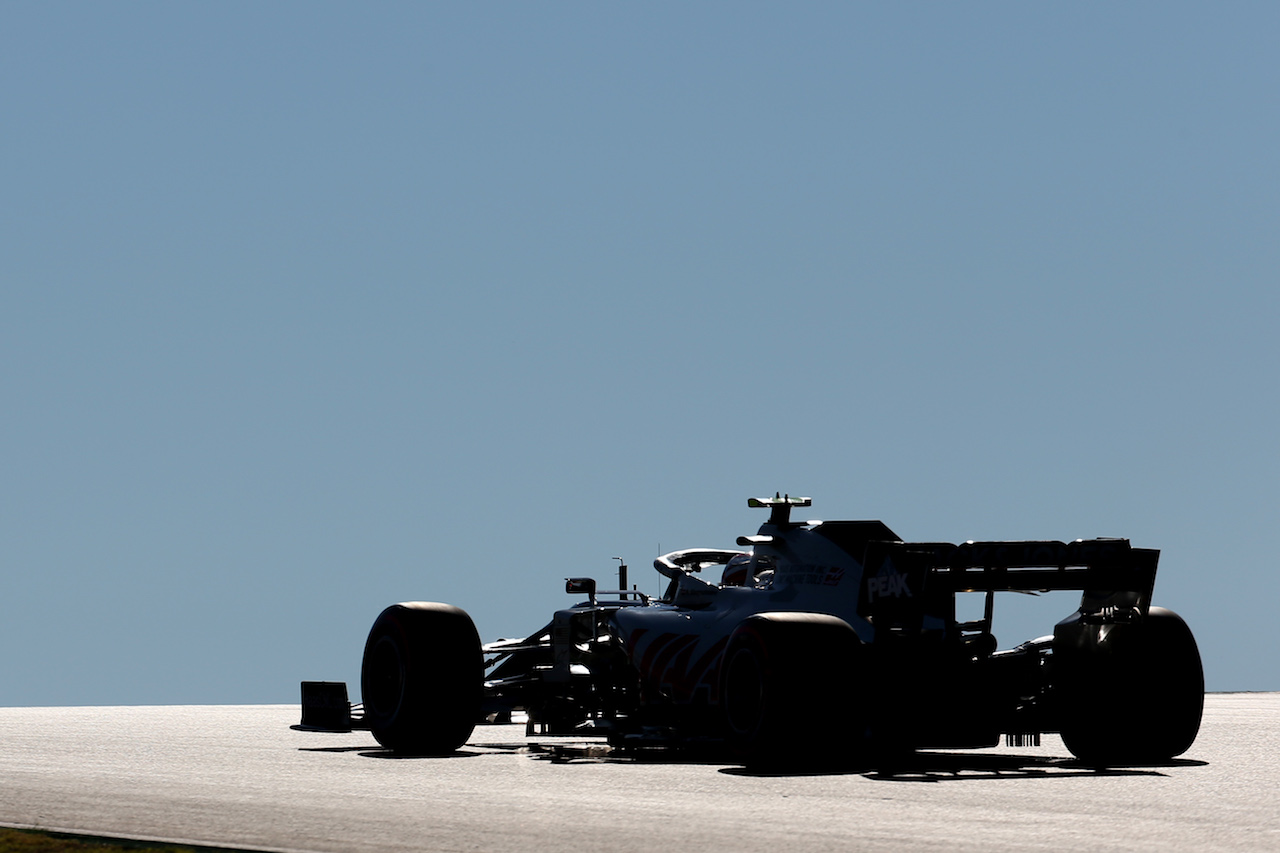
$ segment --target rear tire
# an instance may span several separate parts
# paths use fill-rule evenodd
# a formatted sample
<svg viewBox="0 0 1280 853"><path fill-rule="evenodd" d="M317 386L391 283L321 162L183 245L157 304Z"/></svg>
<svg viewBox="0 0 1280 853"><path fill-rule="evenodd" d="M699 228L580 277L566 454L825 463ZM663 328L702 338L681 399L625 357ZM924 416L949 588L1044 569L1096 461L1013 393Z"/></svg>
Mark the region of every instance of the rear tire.
<svg viewBox="0 0 1280 853"><path fill-rule="evenodd" d="M1054 651L1055 686L1059 697L1060 733L1068 749L1083 762L1099 765L1164 763L1188 750L1196 738L1202 717L1204 697L1203 667L1194 637L1183 619L1165 608L1153 607L1141 622L1091 626L1076 619L1063 621L1055 628Z"/></svg>
<svg viewBox="0 0 1280 853"><path fill-rule="evenodd" d="M829 615L798 613L767 613L747 618L732 634L722 662L721 701L728 736L748 765L793 766L849 761L865 747L865 726L851 701L851 687L861 642L847 622ZM822 737L821 727L831 727L834 737Z"/></svg>
<svg viewBox="0 0 1280 853"><path fill-rule="evenodd" d="M480 717L483 671L483 660L478 635L469 614L455 606L429 602L408 602L387 607L373 623L364 651L361 680L365 719L378 743L400 754L442 755L454 752L467 741Z"/></svg>

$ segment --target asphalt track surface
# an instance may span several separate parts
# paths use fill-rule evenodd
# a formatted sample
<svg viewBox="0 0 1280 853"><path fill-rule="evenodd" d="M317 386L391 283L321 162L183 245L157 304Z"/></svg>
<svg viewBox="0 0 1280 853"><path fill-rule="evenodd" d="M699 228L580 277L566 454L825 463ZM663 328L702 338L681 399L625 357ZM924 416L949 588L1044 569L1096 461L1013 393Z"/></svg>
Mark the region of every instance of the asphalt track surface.
<svg viewBox="0 0 1280 853"><path fill-rule="evenodd" d="M1190 752L1169 766L1094 770L1075 763L1055 736L1034 747L927 753L892 775L873 771L761 776L727 765L618 759L597 741L524 737L523 726L482 726L459 754L445 758L393 758L364 733L318 734L291 730L299 715L296 706L0 708L0 825L270 851L666 851L1033 850L1280 850L1280 694L1210 694L1200 735ZM838 726L815 725L810 737L815 751L839 735Z"/></svg>

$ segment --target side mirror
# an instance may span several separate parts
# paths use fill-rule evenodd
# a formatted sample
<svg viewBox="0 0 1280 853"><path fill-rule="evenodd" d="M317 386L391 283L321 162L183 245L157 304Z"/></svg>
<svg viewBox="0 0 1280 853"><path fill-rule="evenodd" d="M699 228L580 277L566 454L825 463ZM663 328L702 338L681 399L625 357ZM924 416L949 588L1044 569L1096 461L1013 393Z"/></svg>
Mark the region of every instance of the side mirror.
<svg viewBox="0 0 1280 853"><path fill-rule="evenodd" d="M586 594L593 606L596 604L596 591L597 587L596 582L593 578L568 578L566 581L566 593L573 594Z"/></svg>

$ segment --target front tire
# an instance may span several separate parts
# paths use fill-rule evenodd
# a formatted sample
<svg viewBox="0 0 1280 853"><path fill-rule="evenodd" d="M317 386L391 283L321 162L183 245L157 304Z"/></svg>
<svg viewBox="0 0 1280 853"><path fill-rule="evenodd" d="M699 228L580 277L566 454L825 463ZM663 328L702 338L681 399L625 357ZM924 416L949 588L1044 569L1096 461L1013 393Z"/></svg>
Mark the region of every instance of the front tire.
<svg viewBox="0 0 1280 853"><path fill-rule="evenodd" d="M364 651L361 680L365 718L377 742L399 754L442 755L454 752L466 742L479 719L483 685L483 659L478 635L469 614L455 606L430 602L410 602L389 606L373 623Z"/></svg>

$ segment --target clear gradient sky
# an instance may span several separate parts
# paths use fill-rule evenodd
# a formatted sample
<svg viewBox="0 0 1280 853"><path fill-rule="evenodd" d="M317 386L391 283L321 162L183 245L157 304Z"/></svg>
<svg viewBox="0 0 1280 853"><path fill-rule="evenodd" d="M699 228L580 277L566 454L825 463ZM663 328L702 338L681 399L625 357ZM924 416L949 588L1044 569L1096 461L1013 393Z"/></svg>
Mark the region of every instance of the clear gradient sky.
<svg viewBox="0 0 1280 853"><path fill-rule="evenodd" d="M728 546L763 520L744 500L778 490L813 496L812 518L881 518L906 539L1125 537L1163 551L1155 599L1185 616L1200 640L1210 690L1280 690L1280 452L1280 291L1280 7L1272 3L94 3L6 2L0 9L0 561L0 705L293 702L300 678L357 679L364 635L381 606L403 599L445 600L469 609L486 639L529 632L565 603L565 575L611 575L621 554L642 588L658 588L649 564L660 548ZM1048 631L1075 603L1052 600L1047 611L997 622L1004 647Z"/></svg>

